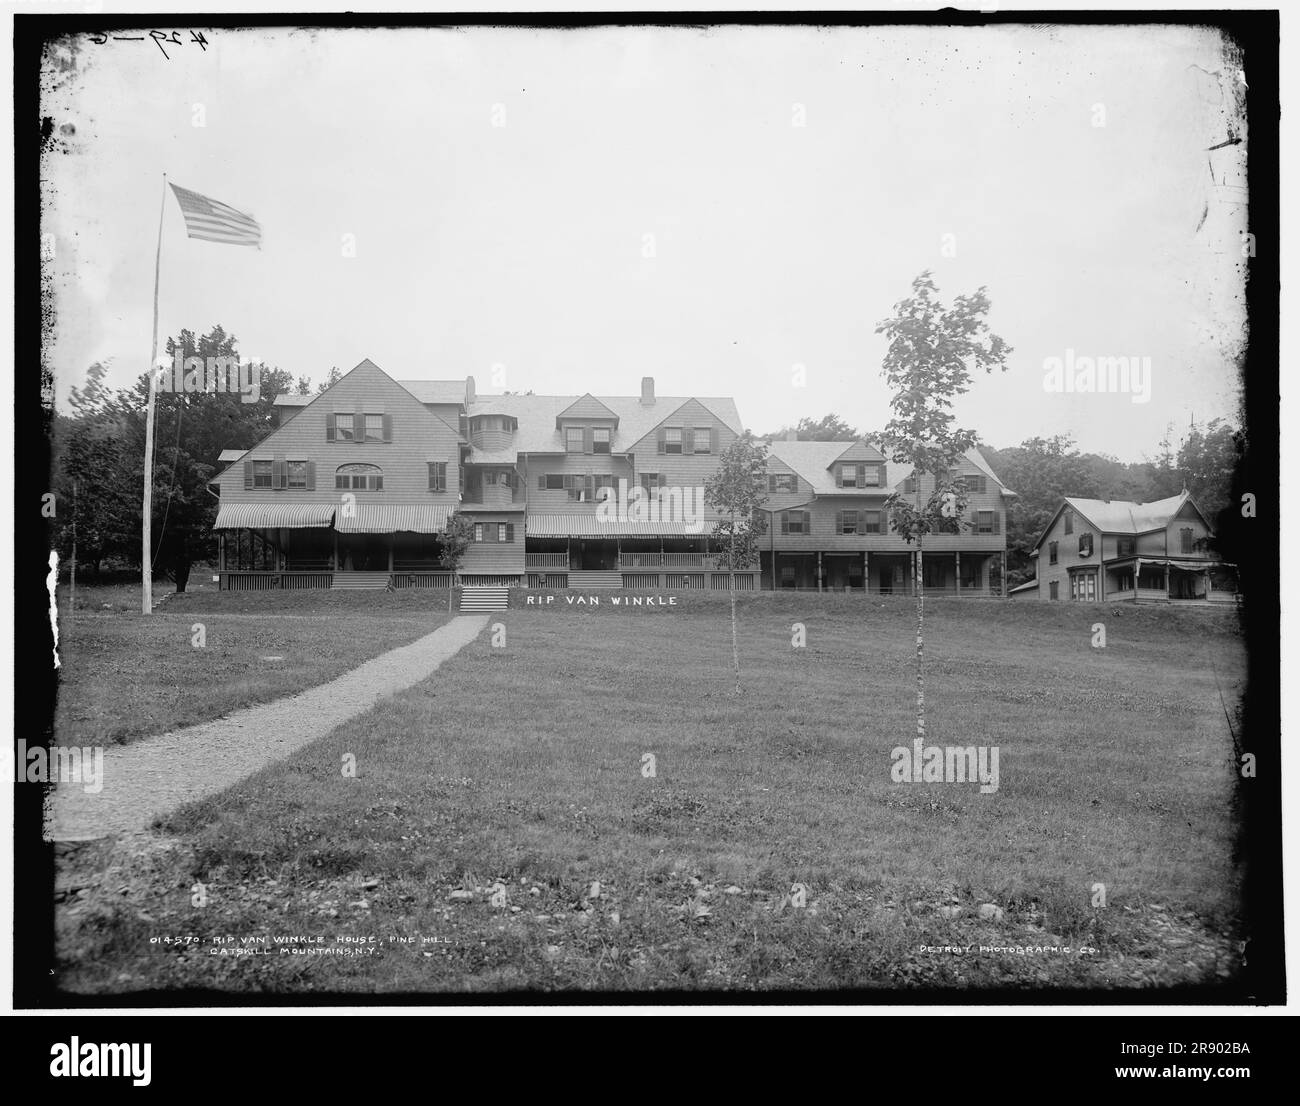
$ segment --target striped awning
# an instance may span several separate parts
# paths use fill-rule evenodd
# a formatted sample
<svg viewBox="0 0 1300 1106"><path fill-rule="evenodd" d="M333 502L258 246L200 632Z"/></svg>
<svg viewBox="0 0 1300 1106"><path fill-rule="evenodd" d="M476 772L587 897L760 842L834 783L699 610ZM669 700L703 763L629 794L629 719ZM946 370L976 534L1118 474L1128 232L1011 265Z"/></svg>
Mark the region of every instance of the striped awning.
<svg viewBox="0 0 1300 1106"><path fill-rule="evenodd" d="M329 527L335 511L335 504L233 503L220 505L213 529L252 529Z"/></svg>
<svg viewBox="0 0 1300 1106"><path fill-rule="evenodd" d="M541 515L527 517L525 525L526 535L537 537L577 537L614 538L618 537L703 536L713 532L713 519L701 519L693 527L682 520L638 521L624 521L604 520L593 515Z"/></svg>
<svg viewBox="0 0 1300 1106"><path fill-rule="evenodd" d="M436 533L444 528L454 507L446 505L392 505L356 504L349 508L339 508L335 524L336 530L341 533L390 533L395 532Z"/></svg>

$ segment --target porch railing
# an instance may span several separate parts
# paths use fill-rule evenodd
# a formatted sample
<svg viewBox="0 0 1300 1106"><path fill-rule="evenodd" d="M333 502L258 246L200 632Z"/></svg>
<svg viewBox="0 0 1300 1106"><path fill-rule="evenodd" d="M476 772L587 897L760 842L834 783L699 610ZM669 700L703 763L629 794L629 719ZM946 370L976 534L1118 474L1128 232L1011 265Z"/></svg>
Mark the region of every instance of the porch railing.
<svg viewBox="0 0 1300 1106"><path fill-rule="evenodd" d="M531 570L561 569L567 571L569 567L569 556L566 552L552 553L543 553L531 552L525 554L526 562L526 569Z"/></svg>

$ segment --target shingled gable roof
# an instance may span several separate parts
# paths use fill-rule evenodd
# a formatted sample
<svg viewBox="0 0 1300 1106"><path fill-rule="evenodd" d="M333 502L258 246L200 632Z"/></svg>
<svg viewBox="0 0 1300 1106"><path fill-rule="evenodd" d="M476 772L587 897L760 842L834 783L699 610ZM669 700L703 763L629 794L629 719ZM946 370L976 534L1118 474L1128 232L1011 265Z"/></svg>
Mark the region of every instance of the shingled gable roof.
<svg viewBox="0 0 1300 1106"><path fill-rule="evenodd" d="M561 419L600 419L605 420L612 419L617 427L619 420L618 415L607 406L589 393L586 393L567 408L557 414L557 427Z"/></svg>
<svg viewBox="0 0 1300 1106"><path fill-rule="evenodd" d="M326 399L335 386L352 373L367 366L386 378L393 385L411 394L410 389L384 372L378 365L366 358L340 377L340 380L324 392L317 395L297 397L307 401L301 406L308 407L320 400ZM278 428L248 450L223 450L219 457L219 462L229 460L232 464L252 450L259 450L264 449L269 441L279 434L282 428ZM459 441L464 443L465 439L457 427L453 427L426 407L426 413L430 419L440 423ZM425 401L421 401L418 396L412 395L412 398L424 406ZM278 404L282 396L278 396L274 402ZM229 465L220 472L228 471Z"/></svg>
<svg viewBox="0 0 1300 1106"><path fill-rule="evenodd" d="M467 380L399 380L389 377L424 404L463 405L466 397ZM309 395L283 394L275 398L272 405L286 407L301 407L310 404L317 396Z"/></svg>
<svg viewBox="0 0 1300 1106"><path fill-rule="evenodd" d="M1088 499L1066 496L1031 549L1031 555L1039 549L1043 540L1055 525L1062 512L1068 507L1074 510L1095 529L1104 534L1134 536L1164 529L1175 518L1185 505L1189 503L1212 533L1214 529L1187 492L1183 491L1177 495L1160 500L1143 503L1133 501Z"/></svg>
<svg viewBox="0 0 1300 1106"><path fill-rule="evenodd" d="M494 451L473 450L467 459L469 463L511 464L523 453L565 453L565 446L556 422L559 415L584 397L569 396L512 395L508 396L481 396L469 407L468 414L508 414L517 420L518 428L509 449ZM743 430L735 403L731 398L657 396L652 404L643 404L640 396L591 396L617 417L618 425L611 440L611 453L626 453L692 399L703 406L726 426L738 433Z"/></svg>
<svg viewBox="0 0 1300 1106"><path fill-rule="evenodd" d="M784 463L809 483L818 495L859 495L879 491L890 491L904 480L908 467L892 463L886 464L886 477L879 489L842 488L837 485L831 467L837 460L880 462L885 460L884 455L864 439L856 441L773 441L770 446L770 454ZM965 458L999 487L1006 496L1017 495L1000 482L976 447L964 453Z"/></svg>

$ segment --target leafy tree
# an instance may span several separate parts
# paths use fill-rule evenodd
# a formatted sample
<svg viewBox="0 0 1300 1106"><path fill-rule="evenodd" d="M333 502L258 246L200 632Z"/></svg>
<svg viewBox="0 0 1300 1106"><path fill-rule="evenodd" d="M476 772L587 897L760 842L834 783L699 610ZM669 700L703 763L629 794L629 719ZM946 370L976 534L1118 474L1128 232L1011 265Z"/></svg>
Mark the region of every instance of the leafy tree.
<svg viewBox="0 0 1300 1106"><path fill-rule="evenodd" d="M736 609L735 571L757 564L759 557L759 540L767 529L761 507L766 498L768 447L747 431L720 453L716 470L706 481L704 499L722 515L714 525L712 536L727 570L729 579L731 634L736 697L741 694Z"/></svg>
<svg viewBox="0 0 1300 1106"><path fill-rule="evenodd" d="M794 427L786 426L772 435L768 435L769 440L787 438L791 430L795 432L796 440L807 441L824 441L857 440L861 435L843 419L834 413L828 413L818 420L803 416Z"/></svg>
<svg viewBox="0 0 1300 1106"><path fill-rule="evenodd" d="M437 535L440 543L442 564L451 570L451 579L449 585L449 612L453 609L456 575L473 540L474 524L471 518L458 510L449 517L443 529Z"/></svg>
<svg viewBox="0 0 1300 1106"><path fill-rule="evenodd" d="M319 383L316 387L316 394L322 394L339 381L343 374L341 370L338 366L332 366L330 371L326 378ZM299 394L306 394L304 391Z"/></svg>
<svg viewBox="0 0 1300 1106"><path fill-rule="evenodd" d="M192 565L215 556L216 544L212 532L218 501L207 485L220 470L219 453L224 449L250 449L275 427L273 400L293 387L291 374L281 369L260 369L260 394L256 403L242 403L239 393L157 392L155 403L155 451L153 471L153 538L156 546L146 554L175 580L178 593L185 590ZM133 489L131 495L138 504L143 480L145 423L149 388L148 374L142 374L133 388L117 394L114 407L122 422L123 463L119 476ZM181 357L237 357L237 340L218 325L202 337L184 329L177 339L168 339L165 348L170 361L179 350Z"/></svg>
<svg viewBox="0 0 1300 1106"><path fill-rule="evenodd" d="M925 535L960 525L966 502L965 486L954 474L964 452L976 444L975 432L953 426L952 401L970 389L971 369L1005 370L1010 347L987 327L989 301L983 286L971 296L958 296L949 309L940 302L930 272L923 272L912 282L912 295L895 305L894 314L875 327L889 339L882 372L893 393L890 404L893 415L883 431L885 450L893 463L911 467L915 502L896 492L886 502L893 530L916 548L912 563L917 616L916 665L917 736L925 736L923 646L923 548ZM933 476L933 488L922 502L924 476Z"/></svg>

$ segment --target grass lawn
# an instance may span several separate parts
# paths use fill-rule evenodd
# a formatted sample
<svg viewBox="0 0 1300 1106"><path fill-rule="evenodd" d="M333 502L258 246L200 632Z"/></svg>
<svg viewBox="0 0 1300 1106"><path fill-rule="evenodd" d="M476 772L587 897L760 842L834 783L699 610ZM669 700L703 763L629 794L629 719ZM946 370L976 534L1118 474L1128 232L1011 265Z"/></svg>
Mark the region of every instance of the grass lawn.
<svg viewBox="0 0 1300 1106"><path fill-rule="evenodd" d="M387 650L408 644L446 622L446 594L421 593L414 602L396 594L279 592L220 593L213 588L169 596L149 617L139 612L140 588L117 585L103 589L77 589L78 609L69 621L66 592L60 594L60 686L55 716L55 739L59 744L85 746L119 743L220 717L234 710L296 693L332 679ZM204 645L196 646L196 626L202 627Z"/></svg>
<svg viewBox="0 0 1300 1106"><path fill-rule="evenodd" d="M732 698L726 602L686 594L670 609L552 607L491 616L505 626L505 645L494 648L490 628L435 675L231 790L174 814L150 838L64 847L60 867L60 986L84 994L187 988L252 993L831 988L1025 988L1231 986L1238 971L1233 751L1210 662L1231 709L1245 672L1234 612L941 600L926 603L928 742L999 747L999 788L984 795L976 784L893 782L891 750L914 739L914 606L906 599L784 595L747 596L740 606L744 697ZM322 941L310 955L275 942L292 936ZM357 755L357 777L340 774L344 752ZM806 626L806 648L791 648L794 622ZM1106 648L1093 647L1093 623L1105 622Z"/></svg>

